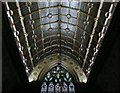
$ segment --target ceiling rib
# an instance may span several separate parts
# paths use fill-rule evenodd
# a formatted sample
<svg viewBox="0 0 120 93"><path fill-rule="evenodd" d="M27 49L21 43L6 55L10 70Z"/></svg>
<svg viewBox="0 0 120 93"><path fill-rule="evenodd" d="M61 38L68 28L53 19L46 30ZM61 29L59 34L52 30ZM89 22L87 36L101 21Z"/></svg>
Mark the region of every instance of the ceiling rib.
<svg viewBox="0 0 120 93"><path fill-rule="evenodd" d="M75 1L59 2L58 3L47 1L49 2L19 2L16 0L17 1L13 3L7 2L5 3L6 9L10 23L12 29L15 37L16 43L20 52L21 56L21 57L26 68L26 72L30 74L35 65L40 62L40 60L44 59L45 57L50 55L50 53L59 53L59 55L64 54L69 56L74 59L76 63L78 63L80 67L82 67L87 77L88 77L92 68L92 66L95 60L95 58L101 45L103 39L108 27L114 11L116 4L114 0L111 2L107 3L103 0L100 2L72 2Z"/></svg>

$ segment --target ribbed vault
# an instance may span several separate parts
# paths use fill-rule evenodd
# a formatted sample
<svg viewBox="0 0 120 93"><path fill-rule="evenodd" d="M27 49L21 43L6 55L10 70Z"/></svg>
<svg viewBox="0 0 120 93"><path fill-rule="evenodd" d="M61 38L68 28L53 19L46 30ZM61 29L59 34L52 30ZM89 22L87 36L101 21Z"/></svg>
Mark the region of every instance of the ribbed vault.
<svg viewBox="0 0 120 93"><path fill-rule="evenodd" d="M21 57L26 68L26 72L27 72L29 76L32 70L42 61L39 60L42 60L48 56L55 54L61 55L63 54L70 57L70 58L75 61L88 77L90 73L91 68L94 62L101 44L108 27L114 10L116 5L115 1L111 2L77 2L79 1L74 2L74 0L73 1L59 2L48 1L46 2L19 2L17 1L12 3L8 2L5 3L6 9L15 38Z"/></svg>

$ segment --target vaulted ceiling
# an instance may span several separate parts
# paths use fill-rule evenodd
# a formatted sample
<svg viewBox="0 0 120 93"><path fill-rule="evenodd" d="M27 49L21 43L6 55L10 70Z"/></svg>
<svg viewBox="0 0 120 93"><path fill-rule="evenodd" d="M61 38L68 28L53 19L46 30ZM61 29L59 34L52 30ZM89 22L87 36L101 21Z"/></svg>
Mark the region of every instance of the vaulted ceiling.
<svg viewBox="0 0 120 93"><path fill-rule="evenodd" d="M12 30L13 28L13 33L15 37L16 43L18 47L21 57L26 68L26 72L31 72L34 67L43 59L52 54L66 55L76 62L83 70L87 77L89 75L93 64L97 55L98 51L99 50L105 34L109 25L111 18L116 6L116 2L113 0L113 2L77 2L79 1L54 2L50 1L46 2L11 2L13 3L7 2L5 3L6 9L10 23Z"/></svg>

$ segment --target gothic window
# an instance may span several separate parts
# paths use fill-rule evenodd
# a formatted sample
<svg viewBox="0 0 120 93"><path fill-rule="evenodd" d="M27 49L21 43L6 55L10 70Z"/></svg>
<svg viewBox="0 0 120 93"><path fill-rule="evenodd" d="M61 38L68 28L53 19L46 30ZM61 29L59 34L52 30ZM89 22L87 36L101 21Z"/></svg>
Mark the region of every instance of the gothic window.
<svg viewBox="0 0 120 93"><path fill-rule="evenodd" d="M41 88L41 93L75 93L74 81L70 73L66 71L63 67L57 66L53 68L48 72L46 74L44 77L43 82Z"/></svg>

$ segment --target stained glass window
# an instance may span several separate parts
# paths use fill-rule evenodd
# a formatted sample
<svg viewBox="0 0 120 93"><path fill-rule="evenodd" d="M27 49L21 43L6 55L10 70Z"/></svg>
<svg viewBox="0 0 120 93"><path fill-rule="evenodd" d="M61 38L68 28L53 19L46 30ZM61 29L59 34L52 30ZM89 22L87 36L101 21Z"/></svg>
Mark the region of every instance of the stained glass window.
<svg viewBox="0 0 120 93"><path fill-rule="evenodd" d="M41 93L47 93L47 86L46 82L43 82L42 86L41 87Z"/></svg>
<svg viewBox="0 0 120 93"><path fill-rule="evenodd" d="M75 93L74 81L70 73L62 67L58 66L55 67L50 70L50 71L45 74L41 88L41 93Z"/></svg>
<svg viewBox="0 0 120 93"><path fill-rule="evenodd" d="M55 86L55 93L60 93L61 91L61 89L59 84L58 82Z"/></svg>
<svg viewBox="0 0 120 93"><path fill-rule="evenodd" d="M62 92L63 93L68 93L68 88L66 83L64 82L63 81Z"/></svg>
<svg viewBox="0 0 120 93"><path fill-rule="evenodd" d="M48 93L54 93L54 86L52 82L51 81L48 87Z"/></svg>
<svg viewBox="0 0 120 93"><path fill-rule="evenodd" d="M75 93L75 91L74 86L72 82L70 82L69 89L69 93Z"/></svg>

